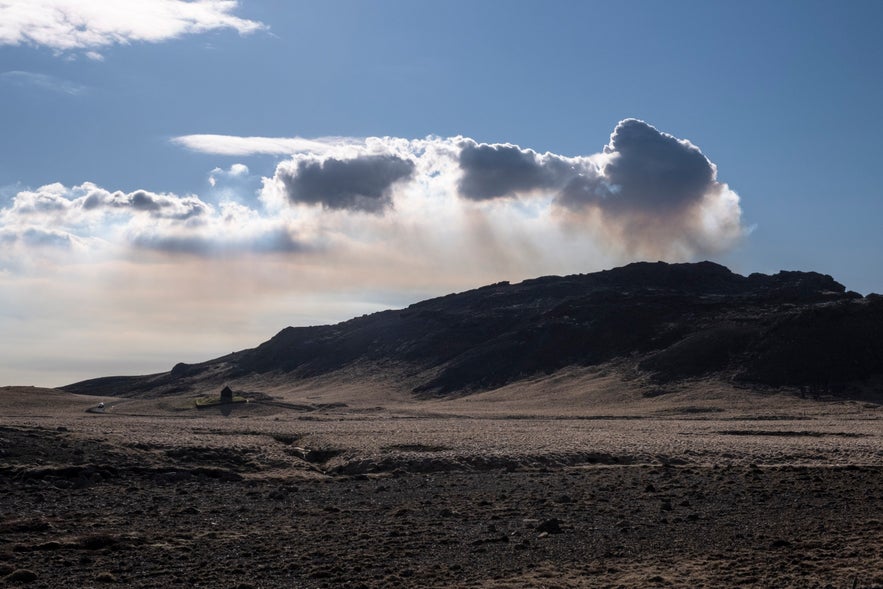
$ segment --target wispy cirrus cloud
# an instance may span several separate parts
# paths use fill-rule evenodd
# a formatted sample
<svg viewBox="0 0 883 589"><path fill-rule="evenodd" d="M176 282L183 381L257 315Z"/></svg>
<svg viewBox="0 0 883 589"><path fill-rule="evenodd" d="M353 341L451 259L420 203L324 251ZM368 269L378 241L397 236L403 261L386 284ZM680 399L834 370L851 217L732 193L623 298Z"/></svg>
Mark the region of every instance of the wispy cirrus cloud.
<svg viewBox="0 0 883 589"><path fill-rule="evenodd" d="M350 138L331 137L327 138L309 139L297 137L248 137L213 134L193 134L175 137L171 141L176 144L196 152L232 156L269 155L289 155L302 152L325 153L341 145L350 145L355 141Z"/></svg>
<svg viewBox="0 0 883 589"><path fill-rule="evenodd" d="M73 96L85 93L87 89L86 86L58 77L40 73L16 70L0 73L0 79L5 83L22 87L35 87L44 90Z"/></svg>
<svg viewBox="0 0 883 589"><path fill-rule="evenodd" d="M37 0L0 0L0 45L29 45L49 48L60 52L87 50L86 57L101 61L102 56L97 50L108 46L144 42L154 43L218 29L232 29L241 34L248 34L267 27L262 23L233 15L239 3L232 0Z"/></svg>

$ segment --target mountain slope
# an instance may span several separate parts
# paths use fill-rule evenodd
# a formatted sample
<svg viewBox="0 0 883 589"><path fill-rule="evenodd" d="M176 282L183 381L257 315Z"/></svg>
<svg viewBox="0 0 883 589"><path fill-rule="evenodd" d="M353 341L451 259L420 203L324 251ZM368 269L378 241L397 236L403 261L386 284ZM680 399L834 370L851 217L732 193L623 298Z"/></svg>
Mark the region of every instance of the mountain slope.
<svg viewBox="0 0 883 589"><path fill-rule="evenodd" d="M92 394L159 395L195 391L208 382L234 381L258 374L291 381L343 372L356 375L391 367L405 375L414 392L423 395L450 395L488 389L571 365L589 366L622 359L659 382L699 376L713 376L768 385L786 385L838 390L853 382L883 374L883 297L849 292L829 276L811 272L782 272L772 275L753 274L745 278L715 263L675 264L635 263L599 273L527 280L518 284L501 283L421 302L402 310L380 312L333 325L286 328L260 346L199 364L179 364L166 374L95 379L63 387L67 391Z"/></svg>

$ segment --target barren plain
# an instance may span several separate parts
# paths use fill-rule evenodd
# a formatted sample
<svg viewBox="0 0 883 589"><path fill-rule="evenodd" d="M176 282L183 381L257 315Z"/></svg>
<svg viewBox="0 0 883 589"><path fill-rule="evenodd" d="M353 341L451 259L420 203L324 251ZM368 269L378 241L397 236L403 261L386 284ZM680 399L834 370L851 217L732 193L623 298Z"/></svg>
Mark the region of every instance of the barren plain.
<svg viewBox="0 0 883 589"><path fill-rule="evenodd" d="M486 587L883 587L883 413L878 399L801 399L795 390L738 388L710 380L686 381L667 389L631 382L610 370L569 369L549 377L458 398L416 400L373 381L312 381L299 388L274 390L269 382L246 403L196 409L194 395L145 399L98 397L27 387L0 388L0 580L8 587Z"/></svg>

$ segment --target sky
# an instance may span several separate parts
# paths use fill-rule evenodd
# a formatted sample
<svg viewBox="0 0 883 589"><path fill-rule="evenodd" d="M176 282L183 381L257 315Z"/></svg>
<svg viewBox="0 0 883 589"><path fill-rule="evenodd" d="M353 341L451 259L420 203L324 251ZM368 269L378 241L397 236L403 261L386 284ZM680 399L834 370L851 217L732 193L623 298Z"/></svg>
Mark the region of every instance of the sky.
<svg viewBox="0 0 883 589"><path fill-rule="evenodd" d="M176 362L196 362L257 345L286 326L324 324L502 280L598 271L637 260L717 261L740 273L809 270L827 273L858 293L883 292L883 200L880 185L883 89L883 2L745 1L738 2L634 1L469 2L220 0L0 0L0 384L58 386L93 377L168 371Z"/></svg>

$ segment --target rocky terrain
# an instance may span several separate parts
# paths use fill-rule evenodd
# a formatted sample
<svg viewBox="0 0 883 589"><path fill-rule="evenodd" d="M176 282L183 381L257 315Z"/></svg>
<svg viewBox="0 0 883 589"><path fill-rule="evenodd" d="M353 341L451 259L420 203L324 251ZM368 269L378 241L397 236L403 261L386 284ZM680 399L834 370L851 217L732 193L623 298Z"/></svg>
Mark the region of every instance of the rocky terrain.
<svg viewBox="0 0 883 589"><path fill-rule="evenodd" d="M649 398L638 415L627 404L607 405L607 415L570 417L563 410L540 416L518 410L518 402L495 399L496 416L462 399L431 403L430 411L401 405L364 410L241 404L225 415L219 408L169 410L162 402L107 398L99 411L94 398L37 389L0 389L0 587L250 587L704 587L883 588L883 422L878 405L833 399L813 400L772 393L737 393L747 402L734 411L701 400L701 388Z"/></svg>

